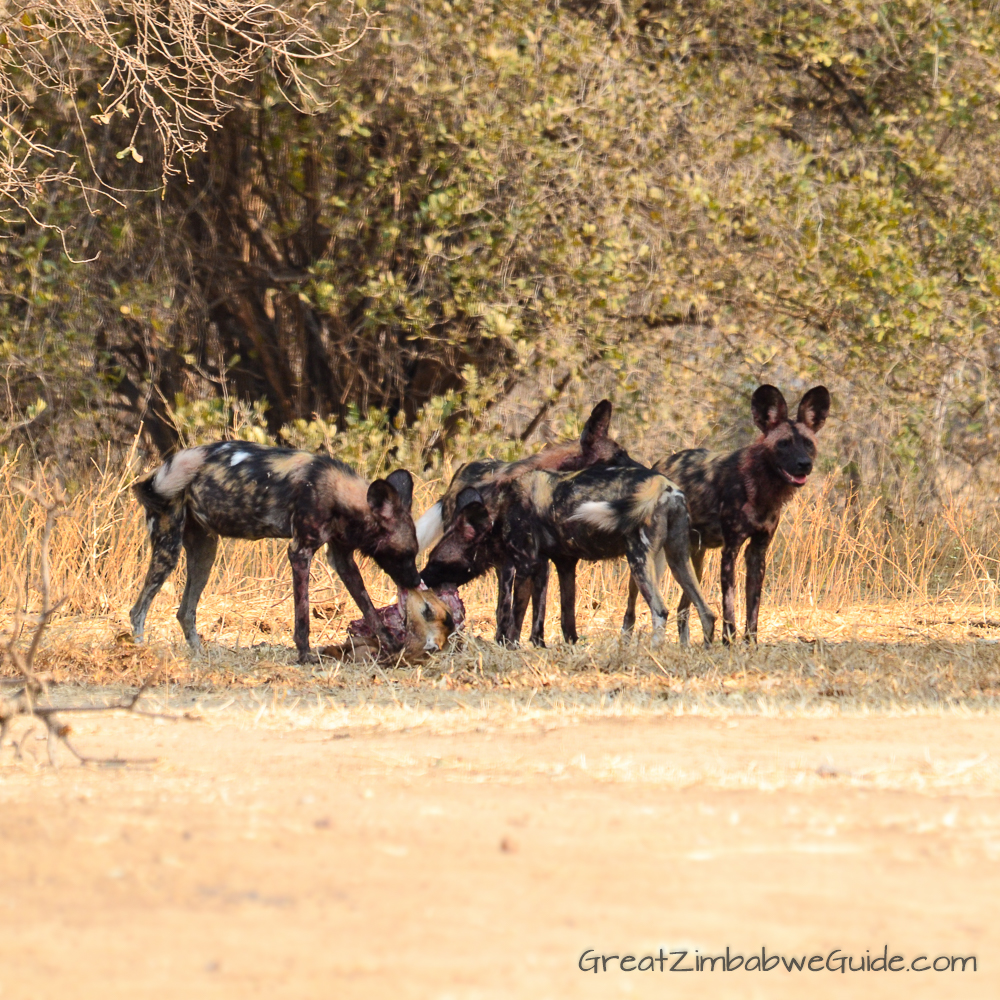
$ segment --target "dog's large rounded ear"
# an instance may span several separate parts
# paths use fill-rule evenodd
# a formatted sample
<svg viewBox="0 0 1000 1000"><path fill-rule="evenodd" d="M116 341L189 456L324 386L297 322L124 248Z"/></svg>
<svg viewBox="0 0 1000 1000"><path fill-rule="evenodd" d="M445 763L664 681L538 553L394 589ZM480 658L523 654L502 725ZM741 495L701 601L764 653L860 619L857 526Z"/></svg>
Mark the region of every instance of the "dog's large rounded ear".
<svg viewBox="0 0 1000 1000"><path fill-rule="evenodd" d="M463 508L473 503L484 504L482 496L476 488L472 487L465 487L459 494L456 500L456 514L462 511Z"/></svg>
<svg viewBox="0 0 1000 1000"><path fill-rule="evenodd" d="M586 451L598 441L608 436L612 411L612 405L609 400L603 399L595 406L585 425L580 439L582 448Z"/></svg>
<svg viewBox="0 0 1000 1000"><path fill-rule="evenodd" d="M798 408L797 421L806 425L811 431L816 432L822 427L827 418L831 402L829 391L823 386L816 386L808 391L803 397Z"/></svg>
<svg viewBox="0 0 1000 1000"><path fill-rule="evenodd" d="M454 528L465 541L472 543L477 542L483 538L493 527L493 520L478 490L470 486L461 491L456 502L456 512L453 524Z"/></svg>
<svg viewBox="0 0 1000 1000"><path fill-rule="evenodd" d="M369 486L367 494L368 503L374 514L385 521L391 520L396 513L402 508L401 499L396 489L384 479L379 479L372 482Z"/></svg>
<svg viewBox="0 0 1000 1000"><path fill-rule="evenodd" d="M787 404L781 392L774 386L765 384L755 391L751 400L751 409L754 422L763 433L767 433L779 424L787 420L788 415Z"/></svg>
<svg viewBox="0 0 1000 1000"><path fill-rule="evenodd" d="M457 523L465 538L471 542L478 542L487 535L493 526L493 520L484 504L474 502L467 505L456 519Z"/></svg>
<svg viewBox="0 0 1000 1000"><path fill-rule="evenodd" d="M395 489L405 510L409 512L412 506L413 486L413 477L406 469L398 469L386 477L386 482Z"/></svg>

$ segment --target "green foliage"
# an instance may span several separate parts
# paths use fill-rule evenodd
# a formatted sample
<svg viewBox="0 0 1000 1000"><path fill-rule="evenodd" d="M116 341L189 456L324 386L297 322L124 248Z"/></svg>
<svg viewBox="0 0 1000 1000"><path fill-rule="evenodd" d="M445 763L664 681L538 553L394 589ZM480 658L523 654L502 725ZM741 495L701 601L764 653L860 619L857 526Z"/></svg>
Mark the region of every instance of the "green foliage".
<svg viewBox="0 0 1000 1000"><path fill-rule="evenodd" d="M293 110L266 79L189 168L195 184L171 183L164 196L133 194L95 220L72 198L57 210L79 221L81 256L101 250L100 261L75 266L30 226L8 238L0 334L4 356L43 368L50 383L78 385L76 397L107 405L97 376L133 392L129 408L152 421L157 398L187 434L258 432L309 447L323 446L371 472L391 461L434 470L477 453L515 454L523 433L538 423L526 446L572 431L596 399L607 394L618 404L618 435L649 460L677 446L746 440L748 393L762 380L782 385L789 397L820 380L835 390L827 439L832 469L854 463L860 482L903 476L935 491L993 483L1000 440L996 406L1000 360L996 304L1000 281L999 16L989 3L928 0L780 3L775 0L658 0L616 7L485 0L386 3L380 27L324 92L330 109L310 117ZM129 147L130 135L115 136L101 162L124 188L140 189L158 167L115 154ZM36 378L16 398L8 415L14 421L39 395ZM49 127L74 142L72 123L54 111ZM106 337L93 352L96 313Z"/></svg>

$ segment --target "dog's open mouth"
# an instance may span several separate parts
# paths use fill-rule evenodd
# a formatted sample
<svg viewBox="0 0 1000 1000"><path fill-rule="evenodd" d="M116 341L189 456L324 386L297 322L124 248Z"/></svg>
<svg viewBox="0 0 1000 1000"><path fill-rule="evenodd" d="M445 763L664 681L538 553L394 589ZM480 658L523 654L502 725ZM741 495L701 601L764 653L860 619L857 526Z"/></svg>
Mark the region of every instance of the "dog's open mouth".
<svg viewBox="0 0 1000 1000"><path fill-rule="evenodd" d="M808 475L794 476L785 470L781 469L779 470L787 481L796 486L803 486L807 481Z"/></svg>

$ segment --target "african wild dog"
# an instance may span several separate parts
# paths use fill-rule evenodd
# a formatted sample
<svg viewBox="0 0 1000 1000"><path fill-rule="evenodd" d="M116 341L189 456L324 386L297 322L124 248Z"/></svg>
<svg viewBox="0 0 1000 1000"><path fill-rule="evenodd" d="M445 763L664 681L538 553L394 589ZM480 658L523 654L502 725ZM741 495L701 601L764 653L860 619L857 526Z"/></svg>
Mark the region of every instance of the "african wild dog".
<svg viewBox="0 0 1000 1000"><path fill-rule="evenodd" d="M144 586L130 616L136 641L142 641L146 615L151 601L177 563L182 543L187 555L187 582L177 616L189 644L196 649L201 645L195 624L197 605L216 556L218 538L291 538L288 553L292 568L295 615L294 639L300 662L315 662L309 648L309 572L313 554L326 542L328 559L357 603L374 634L389 650L400 647L376 614L353 556L355 549L371 557L399 586L420 597L422 620L427 613L447 631L454 630L449 612L434 595L422 590L415 562L417 551L416 534L411 515L412 477L404 469L368 484L348 467L327 456L236 441L194 447L175 454L156 470L135 482L133 489L145 509L153 551ZM428 645L438 640L435 633L426 629Z"/></svg>
<svg viewBox="0 0 1000 1000"><path fill-rule="evenodd" d="M715 618L703 598L690 560L688 512L683 494L664 476L640 466L586 469L575 473L555 473L537 469L510 481L488 484L483 492L466 488L459 497L454 522L431 553L422 575L428 586L465 583L486 571L490 565L502 566L501 578L515 593L504 604L506 612L497 625L498 634L510 642L516 641L529 593L545 583L549 559L556 565L560 583L562 630L566 642L577 641L575 617L575 578L577 562L627 557L633 579L650 607L656 643L662 639L667 613L657 585L657 560L661 552L689 601L694 603L701 617L706 645L712 640ZM531 634L534 642L542 624L536 614Z"/></svg>
<svg viewBox="0 0 1000 1000"><path fill-rule="evenodd" d="M746 551L746 641L756 641L759 609L767 549L779 522L782 508L805 483L812 470L817 450L815 436L826 420L830 406L830 394L824 386L813 387L801 399L795 421L789 420L786 401L777 387L766 385L757 388L751 400L752 416L762 435L752 444L729 454L713 454L704 449L683 450L653 465L655 470L669 476L685 493L690 513L692 563L700 581L706 549L722 547L721 578L722 586L723 642L730 643L735 635L735 566L740 547L749 539ZM678 628L682 641L687 641L689 600L684 594L678 608ZM635 592L631 586L626 620L634 618Z"/></svg>
<svg viewBox="0 0 1000 1000"><path fill-rule="evenodd" d="M421 552L431 548L451 524L456 512L457 498L468 487L484 489L491 484L511 481L527 473L537 470L572 472L591 467L632 466L638 465L621 445L608 435L613 405L605 398L595 405L584 427L579 440L549 445L534 455L509 463L491 459L480 460L464 464L454 475L444 495L417 521L417 533ZM503 568L498 564L497 642L511 641L499 632L499 623L506 618L510 610L503 604L512 594L513 581L502 579ZM536 621L544 622L548 569L546 565L543 576L538 575L529 592ZM533 628L531 641L544 646L543 631ZM522 606L516 624L519 635L526 606ZM513 574L513 568L508 565L506 571Z"/></svg>
<svg viewBox="0 0 1000 1000"><path fill-rule="evenodd" d="M455 513L457 498L464 489L470 487L480 488L495 480L508 480L537 469L570 472L598 465L612 466L634 464L625 449L608 435L613 405L605 398L595 406L585 425L579 440L548 445L537 453L513 462L486 459L465 463L454 475L444 495L417 522L417 533L421 553L432 547L450 524Z"/></svg>

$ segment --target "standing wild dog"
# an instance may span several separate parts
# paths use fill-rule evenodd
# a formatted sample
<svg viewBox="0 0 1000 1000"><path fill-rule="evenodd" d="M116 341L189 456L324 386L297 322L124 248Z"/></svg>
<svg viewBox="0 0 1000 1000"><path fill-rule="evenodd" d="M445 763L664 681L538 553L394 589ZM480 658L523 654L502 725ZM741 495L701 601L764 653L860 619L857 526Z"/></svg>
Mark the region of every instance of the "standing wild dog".
<svg viewBox="0 0 1000 1000"><path fill-rule="evenodd" d="M512 462L485 459L466 463L454 475L444 495L418 521L416 527L421 552L431 548L451 525L456 513L458 497L468 488L486 489L491 484L508 482L535 470L570 472L598 466L637 466L622 446L608 435L613 404L605 398L594 407L585 425L579 440L549 445L534 455ZM513 593L514 579L503 579L503 572L514 573L511 564L497 564L498 588L497 623L496 642L511 642L510 634L500 634L500 622L506 620L512 609L504 603ZM535 577L529 591L536 622L544 623L548 569L546 565ZM532 643L544 646L544 624L532 628ZM518 637L526 608L522 606L516 621Z"/></svg>
<svg viewBox="0 0 1000 1000"><path fill-rule="evenodd" d="M236 441L195 447L177 453L156 470L135 482L133 489L145 509L153 552L143 588L130 616L136 641L142 641L145 619L150 603L178 562L182 544L187 554L187 581L177 616L189 644L196 649L201 645L195 624L197 605L214 563L219 536L248 539L291 538L287 553L292 567L295 616L294 638L301 663L316 661L309 648L309 573L313 554L326 543L328 559L357 603L375 636L390 650L400 648L375 611L353 556L355 550L371 557L406 594L408 624L425 634L426 648L439 647L453 627L450 613L434 595L422 589L415 563L417 548L415 527L411 518L412 478L404 469L368 484L348 467L327 456Z"/></svg>
<svg viewBox="0 0 1000 1000"><path fill-rule="evenodd" d="M458 469L444 494L416 523L420 553L432 547L451 523L456 511L457 498L466 487L480 488L495 480L508 480L537 469L570 472L598 465L634 465L626 450L608 435L612 410L612 403L605 398L595 406L585 425L579 440L548 445L537 453L513 462L504 462L493 459L483 459L467 463Z"/></svg>
<svg viewBox="0 0 1000 1000"><path fill-rule="evenodd" d="M508 481L486 485L484 493L467 487L459 497L454 522L431 553L422 575L428 586L465 583L486 571L490 565L502 566L501 578L509 587L516 581L512 597L502 603L509 610L497 624L498 635L515 642L530 591L546 580L549 559L556 565L560 583L562 630L566 642L577 641L575 614L575 578L577 562L627 557L633 580L651 609L655 642L661 641L668 614L658 588L657 559L663 555L689 602L694 602L701 618L706 644L711 643L715 620L703 597L690 560L688 511L683 494L664 476L640 466L586 469L576 473L530 472ZM541 624L536 613L532 631L533 640Z"/></svg>
<svg viewBox="0 0 1000 1000"><path fill-rule="evenodd" d="M751 400L752 417L762 434L753 444L729 454L713 454L704 449L684 450L654 464L654 469L670 477L684 491L690 512L692 564L700 581L706 549L722 547L721 577L724 644L735 637L735 567L740 548L749 539L746 551L746 641L756 641L761 592L765 571L766 552L779 523L782 508L807 481L817 453L815 436L826 420L830 406L830 394L824 386L813 387L802 397L795 421L789 420L786 401L777 387L766 385L757 388ZM685 593L678 606L678 628L682 641L687 641L689 601ZM635 592L631 586L626 621L634 620Z"/></svg>

